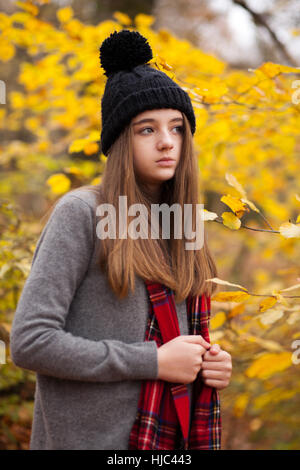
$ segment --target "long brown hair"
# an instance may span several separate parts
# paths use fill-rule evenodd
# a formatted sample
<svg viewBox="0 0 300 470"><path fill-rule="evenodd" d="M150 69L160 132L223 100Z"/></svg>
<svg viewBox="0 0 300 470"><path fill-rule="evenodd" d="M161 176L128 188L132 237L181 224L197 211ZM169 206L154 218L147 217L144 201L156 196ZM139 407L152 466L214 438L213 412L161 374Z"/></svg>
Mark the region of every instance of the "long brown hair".
<svg viewBox="0 0 300 470"><path fill-rule="evenodd" d="M174 222L171 213L170 222L170 239L161 238L161 224L158 220L160 229L158 240L150 237L133 239L129 236L125 238L110 238L102 239L98 244L99 267L106 275L111 288L120 299L126 297L129 289L134 291L135 281L135 275L139 276L144 280L151 280L162 283L174 291L176 302L181 302L189 295L194 296L204 294L211 296L216 289L216 285L211 282L204 282L210 278L217 277L217 269L208 247L205 230L203 245L200 250L185 250L185 244L187 240L184 236L180 239L174 238ZM148 216L151 215L151 204L154 202L135 173L133 163L133 150L132 146L133 132L130 122L124 129L109 150L105 168L100 185L85 185L68 192L82 189L96 193L98 204L107 203L112 205L118 215L119 207L119 196L127 196L127 207L133 204L144 204L147 209ZM160 200L160 204L165 203L170 207L175 203L179 204L182 209L185 204L191 204L193 208L200 203L199 196L199 169L189 122L183 112L183 139L180 159L173 178L163 183ZM196 226L196 214L193 210L192 218L193 230ZM148 235L151 231L149 218L143 221L148 228ZM119 222L116 216L116 234L119 234ZM132 217L127 215L127 227Z"/></svg>
<svg viewBox="0 0 300 470"><path fill-rule="evenodd" d="M216 289L215 284L204 280L217 276L216 266L207 245L205 230L203 247L199 250L185 250L185 240L184 234L181 239L175 239L173 220L171 215L170 220L170 239L163 239L160 235L157 240L150 237L134 239L129 236L125 238L107 238L100 241L99 248L99 262L101 270L106 273L109 284L119 298L127 297L128 289L134 290L135 274L146 280L153 280L169 287L174 291L176 302L181 302L189 295L211 295ZM146 206L149 215L151 211L152 199L136 176L133 164L133 152L132 145L133 133L131 123L129 123L109 150L105 169L101 183L98 187L99 193L99 203L107 203L112 204L118 215L119 205L119 195L127 196L127 206L138 203ZM199 202L199 170L189 123L183 112L183 135L181 156L173 178L163 183L160 200L160 204L165 203L170 207L174 203L178 203L182 209L185 204L191 204L194 209ZM193 230L195 229L196 214L193 210ZM146 225L151 233L149 216ZM118 216L116 233L119 234ZM127 215L128 225L131 217Z"/></svg>

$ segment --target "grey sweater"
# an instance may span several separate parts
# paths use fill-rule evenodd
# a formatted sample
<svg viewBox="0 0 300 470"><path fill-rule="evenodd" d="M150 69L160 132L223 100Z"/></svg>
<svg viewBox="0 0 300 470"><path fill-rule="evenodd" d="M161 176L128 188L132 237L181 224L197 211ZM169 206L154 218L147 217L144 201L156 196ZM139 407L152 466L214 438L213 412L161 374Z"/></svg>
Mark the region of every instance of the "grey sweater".
<svg viewBox="0 0 300 470"><path fill-rule="evenodd" d="M142 380L156 379L158 372L157 347L155 341L145 342L144 337L149 306L147 291L143 281L137 276L135 292L130 292L127 298L119 300L113 292L97 264L96 248L99 241L96 232L96 195L80 189L63 196L54 209L38 240L32 262L30 273L26 281L15 312L10 338L10 351L12 360L17 366L36 372L36 387L30 449L92 449L128 449L129 434L136 416ZM176 305L181 334L189 334L185 301Z"/></svg>

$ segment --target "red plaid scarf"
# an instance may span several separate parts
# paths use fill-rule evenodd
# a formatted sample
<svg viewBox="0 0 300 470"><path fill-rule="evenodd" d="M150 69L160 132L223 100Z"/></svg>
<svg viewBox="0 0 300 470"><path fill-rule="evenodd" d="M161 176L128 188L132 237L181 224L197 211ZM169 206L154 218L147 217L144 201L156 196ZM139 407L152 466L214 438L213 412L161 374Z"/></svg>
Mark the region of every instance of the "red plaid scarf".
<svg viewBox="0 0 300 470"><path fill-rule="evenodd" d="M193 405L192 416L190 424L190 403L188 389L185 384L172 383L161 380L151 380L142 382L137 415L130 434L129 443L129 450L141 449L146 450L196 449L211 450L221 449L221 420L219 395L216 389L205 385L199 373L193 384ZM155 340L158 347L180 334L173 291L159 283L145 282L150 300L150 308L145 337L145 341ZM189 327L189 334L201 334L206 341L210 342L208 328L210 313L210 297L202 295L194 297L188 297L186 301Z"/></svg>

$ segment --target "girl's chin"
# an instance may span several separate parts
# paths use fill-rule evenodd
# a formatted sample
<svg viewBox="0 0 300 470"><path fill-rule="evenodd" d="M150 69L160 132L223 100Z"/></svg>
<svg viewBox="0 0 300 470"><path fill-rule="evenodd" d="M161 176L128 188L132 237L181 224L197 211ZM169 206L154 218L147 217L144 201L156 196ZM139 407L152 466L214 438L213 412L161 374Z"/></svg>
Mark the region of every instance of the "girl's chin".
<svg viewBox="0 0 300 470"><path fill-rule="evenodd" d="M164 176L170 177L169 176L169 175L174 176L175 172L175 168L173 167L158 167L154 173L156 175L158 175L158 178L162 178L163 180Z"/></svg>

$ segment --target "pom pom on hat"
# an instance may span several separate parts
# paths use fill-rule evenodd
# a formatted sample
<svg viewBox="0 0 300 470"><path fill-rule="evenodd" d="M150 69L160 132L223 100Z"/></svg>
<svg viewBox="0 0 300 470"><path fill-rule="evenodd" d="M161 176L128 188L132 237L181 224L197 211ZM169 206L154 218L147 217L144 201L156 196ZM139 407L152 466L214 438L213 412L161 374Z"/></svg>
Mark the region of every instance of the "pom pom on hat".
<svg viewBox="0 0 300 470"><path fill-rule="evenodd" d="M105 72L104 75L109 76L114 73L124 70L129 70L139 65L145 64L153 58L152 50L145 37L142 36L139 32L126 30L123 30L119 32L116 31L104 40L100 48L100 63Z"/></svg>

